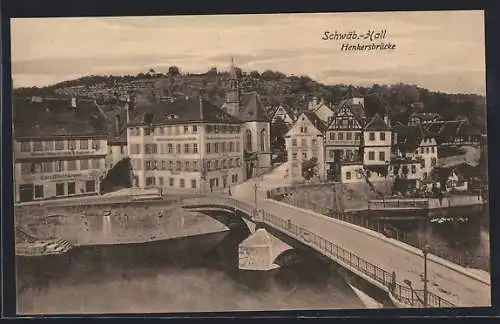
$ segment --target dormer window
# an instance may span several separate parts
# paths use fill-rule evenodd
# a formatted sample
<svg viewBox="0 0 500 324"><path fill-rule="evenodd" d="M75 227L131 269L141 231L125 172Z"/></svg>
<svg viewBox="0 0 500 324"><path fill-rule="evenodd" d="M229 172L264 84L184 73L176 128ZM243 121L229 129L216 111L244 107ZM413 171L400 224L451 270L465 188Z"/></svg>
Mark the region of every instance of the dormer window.
<svg viewBox="0 0 500 324"><path fill-rule="evenodd" d="M170 120L177 119L180 117L174 114L169 114L165 117Z"/></svg>

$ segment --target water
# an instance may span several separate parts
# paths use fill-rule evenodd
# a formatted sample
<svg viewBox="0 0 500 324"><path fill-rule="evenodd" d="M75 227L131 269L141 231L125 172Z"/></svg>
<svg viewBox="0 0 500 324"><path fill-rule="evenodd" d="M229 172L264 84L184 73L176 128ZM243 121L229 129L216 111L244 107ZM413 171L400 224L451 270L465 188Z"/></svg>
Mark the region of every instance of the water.
<svg viewBox="0 0 500 324"><path fill-rule="evenodd" d="M74 248L68 255L34 258L17 258L18 278L18 313L23 314L134 313L151 313L264 310L366 308L330 264L308 253L297 256L295 264L286 265L272 273L239 271L237 267L237 244L249 234L239 229L234 229L230 232L173 240L130 245L92 246Z"/></svg>

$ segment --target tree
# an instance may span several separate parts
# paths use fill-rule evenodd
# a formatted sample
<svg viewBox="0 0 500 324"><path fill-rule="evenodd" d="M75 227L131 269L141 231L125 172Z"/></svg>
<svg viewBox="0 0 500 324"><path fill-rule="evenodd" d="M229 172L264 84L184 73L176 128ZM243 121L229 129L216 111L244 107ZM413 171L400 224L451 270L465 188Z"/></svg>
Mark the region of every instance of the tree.
<svg viewBox="0 0 500 324"><path fill-rule="evenodd" d="M317 163L318 161L316 157L312 157L312 158L303 162L302 167L302 175L306 181L307 180L311 179L314 176L315 172L315 168L317 167Z"/></svg>
<svg viewBox="0 0 500 324"><path fill-rule="evenodd" d="M179 68L175 66L170 66L168 70L168 74L172 76L176 76L180 74Z"/></svg>
<svg viewBox="0 0 500 324"><path fill-rule="evenodd" d="M249 75L251 78L256 79L260 78L260 73L257 71L251 71Z"/></svg>
<svg viewBox="0 0 500 324"><path fill-rule="evenodd" d="M271 144L272 150L278 151L280 152L285 151L285 134L289 131L289 127L281 118L277 118L275 122L272 123L270 128Z"/></svg>
<svg viewBox="0 0 500 324"><path fill-rule="evenodd" d="M209 71L208 69L207 76L212 77L216 77L218 73L218 72L216 67L212 67L212 69L211 67Z"/></svg>

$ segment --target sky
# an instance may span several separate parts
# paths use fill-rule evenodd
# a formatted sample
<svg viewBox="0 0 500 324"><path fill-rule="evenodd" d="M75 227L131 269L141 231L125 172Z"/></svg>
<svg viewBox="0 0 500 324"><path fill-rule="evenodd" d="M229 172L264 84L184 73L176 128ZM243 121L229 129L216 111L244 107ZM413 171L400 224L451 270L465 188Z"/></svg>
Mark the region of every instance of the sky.
<svg viewBox="0 0 500 324"><path fill-rule="evenodd" d="M201 73L214 66L220 71L227 70L232 56L236 65L248 72L254 70L262 72L268 69L296 75L306 75L325 84L350 84L369 87L373 84L393 84L401 82L418 85L435 91L485 94L484 11L418 12L284 14L183 16L60 18L16 18L11 20L11 44L12 74L14 87L29 86L43 86L88 75L118 75L135 74L153 69L158 72L167 72L170 65L178 66L182 72ZM386 30L386 38L372 42L397 45L391 50L357 51L341 51L343 43L351 45L372 43L366 40L322 40L325 32L366 34L370 30Z"/></svg>

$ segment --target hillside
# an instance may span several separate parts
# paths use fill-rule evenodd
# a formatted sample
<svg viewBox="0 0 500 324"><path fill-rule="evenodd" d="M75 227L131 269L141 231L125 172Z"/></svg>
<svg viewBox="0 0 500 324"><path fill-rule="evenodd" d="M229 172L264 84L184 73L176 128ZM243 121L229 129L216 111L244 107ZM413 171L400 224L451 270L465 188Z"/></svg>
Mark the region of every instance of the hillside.
<svg viewBox="0 0 500 324"><path fill-rule="evenodd" d="M260 73L256 71L248 72L239 71L241 87L246 91L255 91L260 94L263 104L269 109L278 104L286 104L298 110L305 108L311 97L316 96L334 104L345 97L348 92L365 98L365 104L368 116L384 112L389 109L394 120L405 121L411 112L432 112L441 114L445 119L454 119L465 116L473 124L486 130L485 97L472 94L450 94L435 92L413 85L402 84L390 85L374 85L370 87L356 87L348 85L324 85L306 76L287 76L282 73L270 70ZM200 89L204 88L209 100L219 106L224 100L226 73L220 73L214 68L203 74L180 74L178 67L171 67L168 73L157 73L153 70L133 76L88 76L41 88L22 88L14 89L15 96L53 96L57 95L91 97L97 99L99 103L105 106L105 110L111 115L122 108L117 99L127 93L132 94L136 103L144 103L156 101L161 97L174 97L197 96Z"/></svg>

